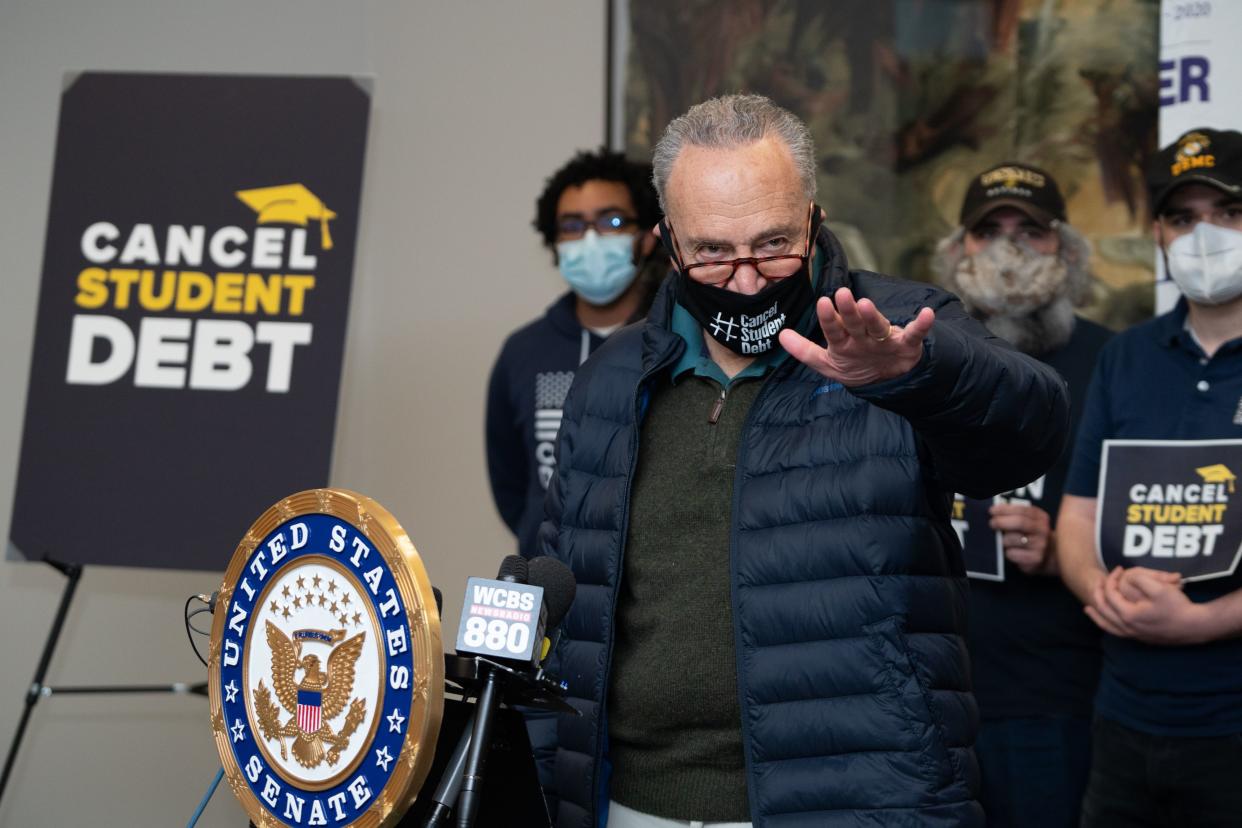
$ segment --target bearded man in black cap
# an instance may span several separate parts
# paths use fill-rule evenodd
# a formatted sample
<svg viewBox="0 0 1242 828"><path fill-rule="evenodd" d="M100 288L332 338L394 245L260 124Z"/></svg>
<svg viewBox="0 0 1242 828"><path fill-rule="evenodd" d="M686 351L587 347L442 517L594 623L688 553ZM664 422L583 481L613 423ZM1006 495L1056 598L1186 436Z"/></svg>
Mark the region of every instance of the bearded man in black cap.
<svg viewBox="0 0 1242 828"><path fill-rule="evenodd" d="M1058 579L1053 532L1070 458L1065 454L1048 473L1016 494L1027 503L997 503L990 506L991 529L999 531L1006 556L1000 581L971 579L969 643L975 692L983 721L975 747L982 773L981 800L991 826L1076 826L1089 769L1092 702L1099 673L1099 632L1083 614L1075 598ZM1071 399L1071 430L1077 429L1092 368L1111 332L1074 312L1090 292L1089 245L1067 222L1065 203L1056 181L1046 171L1026 164L1004 163L974 176L960 211L960 226L938 244L934 265L937 282L959 295L968 311L998 335L1059 371L1068 381Z"/></svg>

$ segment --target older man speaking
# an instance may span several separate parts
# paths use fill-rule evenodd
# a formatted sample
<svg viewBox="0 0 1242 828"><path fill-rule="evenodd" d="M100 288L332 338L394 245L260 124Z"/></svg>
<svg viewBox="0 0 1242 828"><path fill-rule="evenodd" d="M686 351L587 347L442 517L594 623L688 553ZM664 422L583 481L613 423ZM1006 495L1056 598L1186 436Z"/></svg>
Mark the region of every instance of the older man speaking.
<svg viewBox="0 0 1242 828"><path fill-rule="evenodd" d="M566 404L539 547L571 565L580 587L554 659L583 718L564 717L546 735L556 746L541 778L556 789L560 828L732 825L779 826L982 825L971 746L977 718L963 639L966 589L960 551L949 517L953 491L982 497L1033 481L1059 456L1068 424L1067 397L1057 374L995 339L948 294L933 287L849 269L839 243L820 222L812 141L804 123L761 96L727 96L698 104L669 125L654 154L655 181L668 220L659 231L676 264L645 322L617 332L579 371Z"/></svg>

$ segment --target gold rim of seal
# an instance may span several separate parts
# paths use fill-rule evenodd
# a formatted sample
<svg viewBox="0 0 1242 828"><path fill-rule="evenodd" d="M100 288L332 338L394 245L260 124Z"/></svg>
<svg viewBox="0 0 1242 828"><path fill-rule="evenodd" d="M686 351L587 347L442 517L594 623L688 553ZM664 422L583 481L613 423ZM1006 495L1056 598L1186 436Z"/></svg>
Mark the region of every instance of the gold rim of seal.
<svg viewBox="0 0 1242 828"><path fill-rule="evenodd" d="M406 532L392 514L374 499L343 488L310 489L284 498L265 511L247 531L234 552L223 579L213 620L209 660L209 701L213 734L225 774L236 798L258 828L277 828L284 824L272 817L248 786L234 756L223 714L222 690L219 675L221 647L232 590L241 576L247 559L264 536L294 517L310 514L328 514L354 525L380 552L394 576L406 610L414 671L409 728L393 774L384 790L375 792L373 805L349 826L360 828L391 828L414 801L431 768L443 713L444 663L440 621L430 582L420 556Z"/></svg>

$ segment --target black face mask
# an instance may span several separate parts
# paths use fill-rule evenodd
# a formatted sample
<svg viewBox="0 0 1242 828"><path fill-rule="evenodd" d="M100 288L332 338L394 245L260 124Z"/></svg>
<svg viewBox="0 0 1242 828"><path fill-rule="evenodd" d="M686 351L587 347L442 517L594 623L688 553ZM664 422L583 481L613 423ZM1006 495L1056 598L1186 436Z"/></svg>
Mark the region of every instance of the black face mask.
<svg viewBox="0 0 1242 828"><path fill-rule="evenodd" d="M814 243L820 223L818 207L814 209L810 230L810 242L807 260L799 271L790 276L774 281L755 294L747 295L700 283L688 278L670 241L666 243L677 271L677 299L715 341L742 356L758 356L769 352L778 345L777 336L782 329L796 325L814 301L810 269L814 253ZM667 225L661 222L661 239L672 239Z"/></svg>

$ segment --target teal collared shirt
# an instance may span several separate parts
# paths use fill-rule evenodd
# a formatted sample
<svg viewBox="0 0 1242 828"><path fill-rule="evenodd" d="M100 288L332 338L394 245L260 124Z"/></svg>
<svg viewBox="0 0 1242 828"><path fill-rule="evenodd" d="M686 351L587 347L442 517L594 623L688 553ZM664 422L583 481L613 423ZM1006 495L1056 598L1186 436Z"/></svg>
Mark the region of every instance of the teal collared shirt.
<svg viewBox="0 0 1242 828"><path fill-rule="evenodd" d="M674 302L671 323L672 331L681 337L687 345L682 355L672 369L671 377L674 384L687 372L716 381L723 388L728 388L732 382L748 378L763 377L790 356L779 344L766 353L755 358L750 364L731 379L727 377L718 365L713 361L707 348L701 326L679 302ZM822 252L817 249L812 264L812 272L816 274L813 280L813 293L817 301L819 284L821 280ZM814 309L810 309L794 328L805 333L805 327Z"/></svg>

